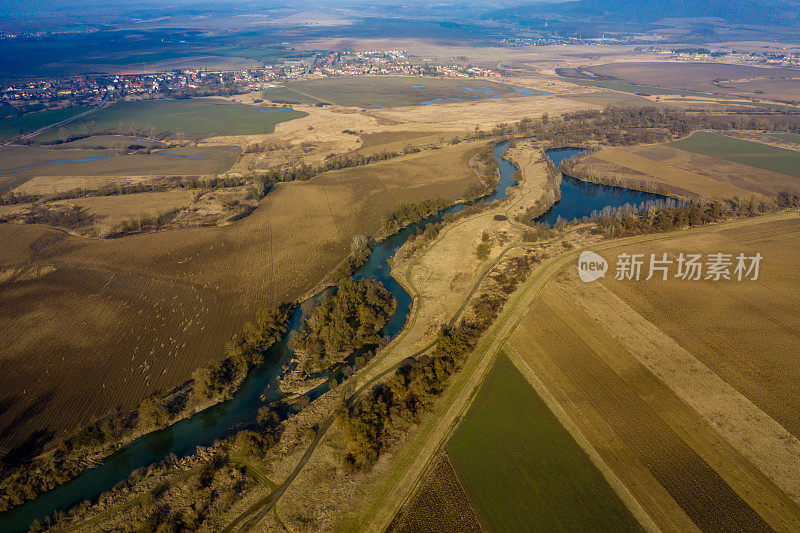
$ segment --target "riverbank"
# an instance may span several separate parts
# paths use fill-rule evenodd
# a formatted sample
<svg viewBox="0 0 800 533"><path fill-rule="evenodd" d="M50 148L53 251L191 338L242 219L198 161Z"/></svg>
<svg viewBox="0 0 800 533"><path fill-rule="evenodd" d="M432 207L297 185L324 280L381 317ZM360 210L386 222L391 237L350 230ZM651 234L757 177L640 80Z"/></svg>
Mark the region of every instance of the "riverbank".
<svg viewBox="0 0 800 533"><path fill-rule="evenodd" d="M296 441L279 444L272 458L261 465L271 479L289 479L284 490L295 490L293 465L302 459L312 466L317 457L323 457L324 469L310 469L315 477L311 483L298 482L312 492L336 479L343 480L357 492L361 490L341 467L341 437L331 445L331 435L342 434L332 417L341 400L395 368L408 357L424 351L426 341L437 334L439 324L452 323L460 316L473 311L467 307L481 283L496 275L506 276L511 261L521 259L525 251L514 245L522 239L525 227L509 219L509 210L517 204L525 185L514 187L513 173L517 170L509 161L500 158L501 178L497 190L455 221L445 225L444 230L419 252L432 263L408 259L420 270L414 271L410 263L406 270L413 273L398 281L392 275L388 262L403 245L412 246L417 230L432 222L440 222L443 216L460 211L465 206L455 206L421 223L410 226L376 245L365 264L356 271L354 278L377 277L398 297L398 311L387 326L387 334L398 337L360 372L332 391L314 391L311 396L312 405L285 424L286 429L295 426L294 420L315 416L318 421L294 433ZM255 412L278 387L264 389L265 382L256 376L250 378L231 404L225 404L199 417L193 417L164 433L175 440L162 452L185 453L193 446L232 434L230 430L244 423L242 405ZM291 358L283 340L277 347L269 366L277 368ZM321 442L325 451L310 455L299 443L308 442L307 431L317 435L312 442ZM298 500L287 492L286 501L295 501L298 505L293 513L302 513L303 506L316 500L307 493ZM547 254L565 250L559 239L546 244ZM583 233L572 229L569 247L582 243ZM458 271L452 273L452 256L463 258ZM290 323L290 331L299 325L300 313L296 312ZM547 177L547 171L542 168L529 176ZM437 309L429 304L446 300L446 307ZM494 153L499 156L507 145L499 143ZM454 232L460 236L452 244L447 235ZM131 445L140 451L147 443L138 442ZM476 253L480 246L488 248L486 255ZM429 284L424 295L416 285ZM269 371L260 368L255 374L269 375ZM302 514L293 514L291 520L302 520ZM137 462L153 455L148 451ZM335 465L335 475L331 476L330 465ZM403 267L393 262L395 272ZM203 420L214 420L210 428ZM543 190L528 183L532 190ZM441 272L451 268L450 276ZM492 270L502 262L501 270ZM363 496L354 493L354 501ZM438 278L431 277L437 272L442 273ZM448 289L439 292L443 283ZM309 471L303 470L300 474L305 477ZM329 426L333 428L330 435L326 431Z"/></svg>
<svg viewBox="0 0 800 533"><path fill-rule="evenodd" d="M505 250L510 244L521 240L525 228L513 222L508 215L518 204L527 205L541 199L546 189L546 164L543 159L531 157L518 185L508 188L508 196L477 214L466 215L453 222L445 224L438 236L420 246L414 241L424 240L423 236L410 239L399 249L392 262L392 274L413 297L413 306L406 326L398 337L373 359L373 363L345 384L351 390L356 391L387 373L410 357L423 351L435 338L442 324L452 323L464 316L471 316L473 310L468 304L480 288L491 282L491 276L506 271L505 266L495 270L499 262L504 265L525 254L523 249ZM305 517L315 516L315 529L331 529L364 500L368 500L387 473L396 455L417 428L413 426L379 460L371 471L348 475L342 468L344 431L338 422L334 422L301 473L278 501L276 508L282 522L290 527L299 527ZM485 231L491 244L488 258L480 259L475 254L476 245L484 242ZM332 508L320 509L318 502L327 500L320 494L337 494L338 513ZM279 526L268 514L257 525L267 529ZM553 253L559 249L560 242L552 244Z"/></svg>

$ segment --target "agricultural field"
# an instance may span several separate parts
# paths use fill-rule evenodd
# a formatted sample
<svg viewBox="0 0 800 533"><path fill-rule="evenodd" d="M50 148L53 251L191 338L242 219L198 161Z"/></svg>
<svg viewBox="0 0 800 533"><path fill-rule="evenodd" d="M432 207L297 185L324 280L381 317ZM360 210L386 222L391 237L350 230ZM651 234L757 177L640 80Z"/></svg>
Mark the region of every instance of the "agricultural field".
<svg viewBox="0 0 800 533"><path fill-rule="evenodd" d="M509 359L501 354L490 371L467 412L447 445L447 452L470 498L480 516L496 531L641 531L639 525L600 472Z"/></svg>
<svg viewBox="0 0 800 533"><path fill-rule="evenodd" d="M625 93L637 94L636 93L651 95L669 95L677 93L674 89L668 89L643 85L620 82L615 82L598 79L587 78L574 78L566 75L562 75L561 79L580 86L587 87L597 87ZM699 96L706 96L706 93L680 92L680 94Z"/></svg>
<svg viewBox="0 0 800 533"><path fill-rule="evenodd" d="M580 159L575 168L575 173L587 172L602 177L610 177L662 187L684 197L727 198L752 196L756 194L772 196L780 192L800 190L800 183L796 177L734 161L738 159L752 164L767 161L764 154L780 151L787 153L784 161L791 161L796 155L800 158L800 153L770 146L721 136L714 136L735 142L742 142L755 147L760 151L754 155L738 157L731 154L728 159L686 151L681 143L604 148ZM762 166L778 166L777 163L766 162ZM697 143L697 152L704 145ZM780 170L792 170L780 166ZM696 133L687 140L695 139Z"/></svg>
<svg viewBox="0 0 800 533"><path fill-rule="evenodd" d="M401 106L426 105L442 102L485 100L511 96L526 96L544 93L530 89L518 87L486 80L465 79L461 80L413 77L371 77L367 78L347 78L321 79L287 83L282 87L264 89L264 99L279 103L327 103L353 107L374 108L388 108Z"/></svg>
<svg viewBox="0 0 800 533"><path fill-rule="evenodd" d="M69 200L69 203L85 208L88 214L94 217L93 225L97 228L98 234L104 234L114 227L124 222L149 217L155 217L170 211L187 207L196 191L179 189L170 191L141 193L111 196L89 197Z"/></svg>
<svg viewBox="0 0 800 533"><path fill-rule="evenodd" d="M591 109L604 109L604 105L588 103L570 99L563 95L543 95L519 96L512 98L499 98L488 100L469 100L461 102L440 102L441 105L426 105L375 109L368 113L378 119L402 124L407 128L429 128L434 131L448 131L462 133L472 131L477 127L487 130L502 122L511 123L526 117L533 118L546 114L554 115L573 111Z"/></svg>
<svg viewBox="0 0 800 533"><path fill-rule="evenodd" d="M5 116L0 119L0 139L8 139L24 133L30 132L51 124L59 122L89 110L91 108L87 106L79 106L77 107L63 108L39 111L17 116Z"/></svg>
<svg viewBox="0 0 800 533"><path fill-rule="evenodd" d="M426 141L432 136L441 135L436 132L426 131L385 131L383 132L367 133L361 135L364 148L373 148L379 146L388 146L392 145L401 147L407 143L415 143L422 139Z"/></svg>
<svg viewBox="0 0 800 533"><path fill-rule="evenodd" d="M142 133L152 137L168 135L173 137L182 135L190 139L200 139L215 135L239 135L272 133L276 124L303 117L307 114L298 111L232 104L222 99L199 98L188 100L159 100L118 103L59 128L44 133L36 139L47 142L66 138L86 131L100 133L108 132L121 133Z"/></svg>
<svg viewBox="0 0 800 533"><path fill-rule="evenodd" d="M386 132L367 133L360 136L362 140L362 147L354 152L356 153L367 154L389 151L401 152L407 147L422 147L439 144L452 136L441 132L427 131L384 131Z"/></svg>
<svg viewBox="0 0 800 533"><path fill-rule="evenodd" d="M56 149L39 146L10 146L0 153L0 177L13 178L17 187L23 184L29 179L39 176L69 177L108 176L212 175L223 173L230 169L240 155L240 148L233 146L207 146L166 148L145 153L140 152L122 153L116 149L94 149L90 148ZM59 178L52 178L56 183Z"/></svg>
<svg viewBox="0 0 800 533"><path fill-rule="evenodd" d="M0 296L0 369L8 378L0 403L6 407L0 415L0 445L5 452L27 441L33 446L62 435L111 409L131 410L143 398L157 391L165 392L186 381L194 369L222 358L224 343L238 332L259 306L272 306L301 297L347 256L354 234L375 234L386 216L401 204L439 196L454 201L478 181L467 163L482 143L464 143L444 149L405 156L389 161L329 173L309 181L279 184L249 217L226 227L191 228L105 240L78 238L36 225L0 224L0 269L3 281Z"/></svg>
<svg viewBox="0 0 800 533"><path fill-rule="evenodd" d="M468 533L476 533L482 531L481 525L467 497L449 458L443 453L442 456L435 460L433 468L427 473L419 489L408 504L398 515L387 530L393 533L451 532Z"/></svg>
<svg viewBox="0 0 800 533"><path fill-rule="evenodd" d="M797 95L800 91L800 70L784 68L769 68L718 63L658 62L618 62L588 67L588 70L613 82L628 82L633 84L673 90L679 92L688 91L702 93L755 96L781 100L792 94Z"/></svg>
<svg viewBox="0 0 800 533"><path fill-rule="evenodd" d="M690 137L672 142L669 146L690 152L734 162L794 177L800 178L800 151L791 150L743 140L715 133L702 131L693 133Z"/></svg>
<svg viewBox="0 0 800 533"><path fill-rule="evenodd" d="M798 416L791 407L797 403L795 355L800 347L796 288L791 283L800 232L800 219L793 212L643 243L608 248L601 255L611 260L619 253L676 254L680 252L761 254L765 257L758 282L659 280L622 282L609 279L590 284L578 282L573 263L548 284L508 341L516 356L539 380L558 405L659 527L670 530L796 530L800 525L800 480L796 468L800 452Z"/></svg>

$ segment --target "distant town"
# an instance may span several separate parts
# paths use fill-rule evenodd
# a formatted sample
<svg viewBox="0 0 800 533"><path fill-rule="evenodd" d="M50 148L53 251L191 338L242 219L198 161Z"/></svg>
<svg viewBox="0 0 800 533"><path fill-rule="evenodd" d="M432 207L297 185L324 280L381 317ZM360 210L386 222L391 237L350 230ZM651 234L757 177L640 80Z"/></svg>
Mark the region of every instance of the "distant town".
<svg viewBox="0 0 800 533"><path fill-rule="evenodd" d="M276 83L303 78L380 75L430 76L464 78L477 77L501 77L500 71L470 65L448 64L443 65L410 56L406 50L393 49L389 50L348 50L317 53L314 57L264 65L259 68L224 70L194 68L135 74L105 74L36 79L7 84L0 95L0 101L15 107L21 113L50 108L95 104L105 101L128 99L179 98L237 94L274 87ZM732 63L800 67L800 53L781 53L773 51L749 52L714 50L703 48L678 48L643 46L635 50L640 53L667 56L672 60L696 62L723 60ZM516 38L507 40L506 45L513 47L564 44L607 44L614 39L538 39Z"/></svg>
<svg viewBox="0 0 800 533"><path fill-rule="evenodd" d="M194 69L179 69L162 72L121 75L86 75L57 78L46 78L5 85L2 91L2 100L23 112L44 107L62 107L66 105L92 104L107 100L165 97L174 98L234 94L274 87L276 82L312 77L382 75L432 76L465 78L474 77L500 77L500 72L474 66L432 64L422 61L413 63L405 50L373 50L369 51L339 51L317 55L313 60L286 61L257 68L229 70Z"/></svg>

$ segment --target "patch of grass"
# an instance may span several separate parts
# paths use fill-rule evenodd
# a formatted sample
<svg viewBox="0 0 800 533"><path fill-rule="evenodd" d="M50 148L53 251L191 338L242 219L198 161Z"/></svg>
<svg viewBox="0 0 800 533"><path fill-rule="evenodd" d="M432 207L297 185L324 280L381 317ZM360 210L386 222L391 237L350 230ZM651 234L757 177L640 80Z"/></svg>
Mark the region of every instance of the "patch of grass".
<svg viewBox="0 0 800 533"><path fill-rule="evenodd" d="M76 107L55 109L40 111L17 116L11 116L0 119L0 138L10 138L21 134L30 132L51 124L56 123L89 110L90 106L80 106Z"/></svg>
<svg viewBox="0 0 800 533"><path fill-rule="evenodd" d="M734 138L710 132L696 132L687 138L672 142L669 146L690 152L726 160L795 177L800 177L800 152Z"/></svg>
<svg viewBox="0 0 800 533"><path fill-rule="evenodd" d="M58 139L70 136L87 128L94 132L133 133L137 131L173 135L183 134L188 138L197 139L207 137L212 134L227 135L263 134L273 132L276 124L306 116L306 114L298 111L269 112L265 109L244 105L235 105L222 100L206 99L193 99L191 100L163 100L119 103L109 107L65 126L43 134L41 140L45 141Z"/></svg>
<svg viewBox="0 0 800 533"><path fill-rule="evenodd" d="M473 403L448 444L447 451L476 509L493 529L500 531L641 531L640 527L622 502L590 460L507 357L501 354L486 378Z"/></svg>

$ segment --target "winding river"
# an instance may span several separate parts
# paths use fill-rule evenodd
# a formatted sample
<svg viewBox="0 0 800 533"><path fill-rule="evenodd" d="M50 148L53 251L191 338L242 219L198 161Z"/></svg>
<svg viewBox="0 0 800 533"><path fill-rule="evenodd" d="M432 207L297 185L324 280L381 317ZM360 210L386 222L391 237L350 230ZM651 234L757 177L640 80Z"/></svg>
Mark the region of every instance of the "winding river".
<svg viewBox="0 0 800 533"><path fill-rule="evenodd" d="M255 420L259 408L284 396L277 385L278 378L293 357L288 345L289 334L300 326L303 307L297 305L289 323L287 334L267 352L264 364L252 371L233 399L219 404L164 429L144 436L129 444L94 468L86 471L74 479L25 504L0 515L0 532L25 531L35 519L41 519L60 509L66 509L86 499L92 500L126 478L135 470L173 455L179 458L194 453L197 446L206 446L231 434ZM495 145L494 152L499 162L500 182L491 193L473 202L456 204L402 230L376 245L367 260L353 275L356 280L369 277L379 279L396 297L399 306L384 329L384 336L394 337L403 329L411 308L412 298L392 276L388 261L408 238L430 222L440 221L447 214L457 212L474 203L488 203L507 197L509 187L515 185L513 174L518 168L501 156L508 147L508 140ZM643 203L648 200L663 199L663 196L615 187L590 184L565 176L562 184L561 199L538 220L552 224L560 217L567 220L580 218L604 207ZM563 159L581 154L581 149L563 148L546 151L555 166ZM329 387L325 384L308 393L312 399L325 392Z"/></svg>

